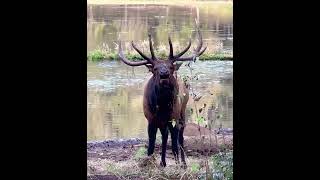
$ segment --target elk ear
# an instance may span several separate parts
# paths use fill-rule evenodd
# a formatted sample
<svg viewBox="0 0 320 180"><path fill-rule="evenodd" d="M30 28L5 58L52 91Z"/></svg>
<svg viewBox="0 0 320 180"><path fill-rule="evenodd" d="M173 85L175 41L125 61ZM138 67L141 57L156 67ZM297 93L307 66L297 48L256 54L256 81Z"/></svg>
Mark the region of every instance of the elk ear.
<svg viewBox="0 0 320 180"><path fill-rule="evenodd" d="M150 72L153 72L153 65L148 64L144 65L147 67Z"/></svg>
<svg viewBox="0 0 320 180"><path fill-rule="evenodd" d="M177 62L173 64L176 72L177 71L178 71L181 66L183 63L179 63Z"/></svg>

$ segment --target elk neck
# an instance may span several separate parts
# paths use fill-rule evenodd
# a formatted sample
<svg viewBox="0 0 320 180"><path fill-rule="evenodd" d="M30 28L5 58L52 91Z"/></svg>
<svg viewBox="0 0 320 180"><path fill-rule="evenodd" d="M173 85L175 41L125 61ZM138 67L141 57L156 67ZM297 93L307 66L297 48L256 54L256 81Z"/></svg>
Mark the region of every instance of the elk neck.
<svg viewBox="0 0 320 180"><path fill-rule="evenodd" d="M174 76L170 75L170 76L167 83L160 83L160 78L155 76L154 75L151 79L151 84L152 92L151 103L154 108L153 109L156 114L156 116L161 120L169 119L173 111L173 106L176 100L176 99L178 92L178 87L176 78Z"/></svg>

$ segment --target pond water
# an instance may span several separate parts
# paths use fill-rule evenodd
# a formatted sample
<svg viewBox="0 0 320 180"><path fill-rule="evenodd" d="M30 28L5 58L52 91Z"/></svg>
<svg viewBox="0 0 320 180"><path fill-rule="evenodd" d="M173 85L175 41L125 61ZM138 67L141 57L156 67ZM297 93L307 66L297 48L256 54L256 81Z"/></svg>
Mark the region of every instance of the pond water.
<svg viewBox="0 0 320 180"><path fill-rule="evenodd" d="M106 62L96 63L88 62L87 87L87 97L88 101L87 110L87 128L88 140L94 140L116 138L141 137L147 137L147 121L144 116L142 106L143 88L145 83L151 75L144 66L140 67L129 67L122 63L117 61L104 61ZM193 87L195 93L203 96L196 104L198 109L206 103L206 108L201 115L209 121L215 121L214 127L232 127L233 119L233 61L198 61L192 65L193 70L192 73L198 76L198 80L191 81L191 87ZM193 101L190 97L186 112L188 122L195 122L195 112L191 113L191 108L195 110ZM190 71L188 67L183 65L179 71L179 76L190 76Z"/></svg>
<svg viewBox="0 0 320 180"><path fill-rule="evenodd" d="M208 51L220 51L232 53L233 47L232 9L228 6L206 5L179 6L167 5L88 5L87 24L87 52L100 47L107 48L114 50L119 35L127 44L124 49L129 48L128 42L134 40L138 45L146 41L148 32L152 35L156 49L163 45L167 45L168 32L172 34L174 48L185 47L189 37L194 38L194 18L198 19L205 44L209 47ZM145 67L129 67L120 62L112 61L105 61L100 63L88 62L87 75L87 140L99 140L115 138L147 137L147 121L144 116L142 107L143 85L151 75ZM193 66L193 73L199 77L191 85L196 93L203 97L196 103L198 108L206 104L206 108L201 115L207 120L204 124L213 126L232 127L233 121L233 61L197 61ZM194 103L190 97L186 112L188 122L195 121ZM189 68L183 65L178 72L182 76L190 75Z"/></svg>
<svg viewBox="0 0 320 180"><path fill-rule="evenodd" d="M119 35L124 43L124 50L130 48L130 42L134 40L138 46L147 42L149 32L152 36L155 48L161 48L161 46L168 46L168 33L171 34L173 43L175 49L180 49L186 46L189 38L195 39L194 26L194 20L197 19L199 21L204 43L208 45L207 51L222 51L226 53L232 53L233 47L233 12L231 3L207 3L209 4L189 5L149 5L87 5L87 50L90 51L99 47L103 47L114 51Z"/></svg>

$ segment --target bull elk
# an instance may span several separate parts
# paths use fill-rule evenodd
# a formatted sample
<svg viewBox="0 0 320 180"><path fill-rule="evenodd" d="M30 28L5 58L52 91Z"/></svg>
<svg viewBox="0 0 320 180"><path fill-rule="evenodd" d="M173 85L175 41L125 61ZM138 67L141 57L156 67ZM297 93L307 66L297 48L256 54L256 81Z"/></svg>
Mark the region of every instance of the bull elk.
<svg viewBox="0 0 320 180"><path fill-rule="evenodd" d="M181 52L176 55L173 54L173 47L170 35L168 38L170 50L168 60L161 60L156 57L155 56L150 33L148 34L151 58L142 53L132 41L131 44L134 49L143 57L143 61L134 62L130 61L124 56L120 39L119 42L119 50L118 55L122 62L130 66L139 66L144 65L154 74L148 81L144 89L143 104L144 115L148 121L148 134L149 140L148 151L148 157L154 153L157 129L159 128L162 136L162 148L160 165L165 167L166 163L165 159L168 136L168 131L170 131L172 142L172 149L176 162L179 163L179 152L178 143L181 150L181 160L184 166L186 166L185 158L184 156L183 133L185 125L185 111L189 96L188 88L184 82L179 78L177 76L176 72L182 64L177 61L191 61L202 54L206 50L207 46L201 50L203 44L201 35L198 24L197 22L196 24L199 41L191 56L187 57L181 57L187 52L191 46L191 38L186 48Z"/></svg>

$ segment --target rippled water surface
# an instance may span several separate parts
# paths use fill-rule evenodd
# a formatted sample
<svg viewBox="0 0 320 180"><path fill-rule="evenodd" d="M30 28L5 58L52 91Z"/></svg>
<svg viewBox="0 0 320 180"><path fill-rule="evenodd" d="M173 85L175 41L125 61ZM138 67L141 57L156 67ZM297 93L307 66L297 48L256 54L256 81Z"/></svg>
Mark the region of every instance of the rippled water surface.
<svg viewBox="0 0 320 180"><path fill-rule="evenodd" d="M129 67L119 62L111 62L108 61L100 63L92 63L88 62L88 77L87 83L88 87L87 91L88 105L87 111L88 115L87 119L88 129L88 140L106 139L113 138L140 137L147 137L146 131L147 121L143 115L142 102L143 88L144 84L151 75L145 67ZM207 61L203 62L199 61L192 65L193 73L197 75L198 79L191 84L194 88L195 92L203 96L197 103L198 107L206 103L210 109L203 113L204 117L209 120L215 120L215 126L232 127L233 117L232 119L233 105L233 62L229 61ZM189 122L195 120L195 113L191 113L191 108L194 109L194 105L192 100L190 100L187 109L187 118ZM179 76L190 75L189 68L182 66L179 71Z"/></svg>

